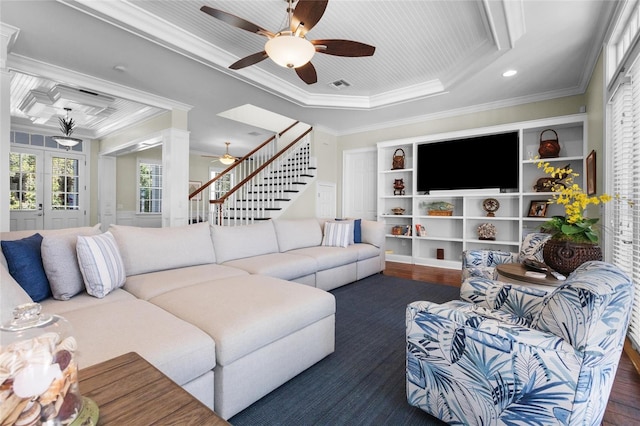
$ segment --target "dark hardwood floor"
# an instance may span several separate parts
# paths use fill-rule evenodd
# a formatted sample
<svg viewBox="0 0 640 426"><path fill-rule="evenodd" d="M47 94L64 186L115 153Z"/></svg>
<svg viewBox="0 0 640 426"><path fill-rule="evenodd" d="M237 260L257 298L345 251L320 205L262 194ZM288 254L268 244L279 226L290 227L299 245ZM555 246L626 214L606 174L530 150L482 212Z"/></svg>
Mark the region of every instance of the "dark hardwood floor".
<svg viewBox="0 0 640 426"><path fill-rule="evenodd" d="M640 425L640 355L631 348L631 344L627 341L623 352L602 424L604 426L623 426ZM384 274L413 280L444 284L454 286L460 286L461 278L461 271L392 262L387 262Z"/></svg>

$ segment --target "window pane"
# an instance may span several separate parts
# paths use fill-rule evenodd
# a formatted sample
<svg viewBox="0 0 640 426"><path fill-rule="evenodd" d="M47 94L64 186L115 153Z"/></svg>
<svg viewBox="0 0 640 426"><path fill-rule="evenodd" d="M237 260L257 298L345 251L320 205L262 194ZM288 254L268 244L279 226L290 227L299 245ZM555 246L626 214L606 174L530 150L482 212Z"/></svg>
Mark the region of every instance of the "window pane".
<svg viewBox="0 0 640 426"><path fill-rule="evenodd" d="M140 196L139 205L139 213L161 213L162 187L162 166L158 164L139 162L139 192Z"/></svg>
<svg viewBox="0 0 640 426"><path fill-rule="evenodd" d="M78 186L79 188L79 161L75 159L60 157L52 157L52 208L59 210L77 210L79 207Z"/></svg>
<svg viewBox="0 0 640 426"><path fill-rule="evenodd" d="M36 156L32 154L16 153L10 153L10 195L10 210L36 210Z"/></svg>

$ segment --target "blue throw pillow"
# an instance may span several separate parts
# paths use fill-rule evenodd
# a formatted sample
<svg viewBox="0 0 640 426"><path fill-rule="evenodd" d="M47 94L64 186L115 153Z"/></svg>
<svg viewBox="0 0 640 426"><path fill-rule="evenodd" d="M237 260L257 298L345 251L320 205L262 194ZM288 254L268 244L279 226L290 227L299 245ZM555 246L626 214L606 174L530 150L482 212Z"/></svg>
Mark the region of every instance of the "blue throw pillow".
<svg viewBox="0 0 640 426"><path fill-rule="evenodd" d="M12 276L28 294L35 303L46 299L52 296L50 286L43 265L41 255L41 245L43 237L38 233L20 240L8 241L0 241L2 250L7 262L9 272Z"/></svg>
<svg viewBox="0 0 640 426"><path fill-rule="evenodd" d="M361 219L355 219L354 222L354 243L362 243L361 221Z"/></svg>

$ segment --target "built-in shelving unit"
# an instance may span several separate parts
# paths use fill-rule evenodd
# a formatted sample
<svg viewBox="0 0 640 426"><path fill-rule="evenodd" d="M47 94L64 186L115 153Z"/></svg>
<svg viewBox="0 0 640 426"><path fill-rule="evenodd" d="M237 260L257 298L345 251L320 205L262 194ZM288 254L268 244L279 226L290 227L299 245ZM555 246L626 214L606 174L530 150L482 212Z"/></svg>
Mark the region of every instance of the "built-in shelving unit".
<svg viewBox="0 0 640 426"><path fill-rule="evenodd" d="M587 143L585 113L548 119L523 122L477 129L382 142L378 143L378 221L384 222L388 230L386 238L387 260L408 263L451 268L460 268L462 251L485 248L496 250L517 251L524 236L536 229L551 216L564 214L560 205L548 205L546 217L529 217L529 211L532 201L547 201L552 195L547 192L536 192L534 187L538 179L545 176L543 171L538 168L535 158L538 154L541 132L550 128L556 131L561 149L559 157L543 159L559 168L567 165L580 175L579 182L584 186L585 174L584 160ZM498 193L494 190L480 191L453 191L436 195L421 194L416 191L417 147L421 144L509 131L518 131L520 144L519 187L516 192ZM454 205L452 216L432 216L419 205L435 201L445 201ZM478 238L477 227L483 223L492 223L497 231L495 240L482 240ZM500 205L494 217L488 217L482 206L485 198L496 198ZM405 169L392 170L392 157L399 147L405 152ZM408 226L411 231L411 235L395 235L391 232L394 226ZM499 172L501 158L496 152L496 163L487 165L487 173ZM402 178L405 187L403 196L394 192L394 181ZM442 159L441 163L433 166L445 169L453 163L453 159ZM426 235L420 237L416 231L416 225L423 225ZM404 214L396 215L391 210L397 206L405 209Z"/></svg>

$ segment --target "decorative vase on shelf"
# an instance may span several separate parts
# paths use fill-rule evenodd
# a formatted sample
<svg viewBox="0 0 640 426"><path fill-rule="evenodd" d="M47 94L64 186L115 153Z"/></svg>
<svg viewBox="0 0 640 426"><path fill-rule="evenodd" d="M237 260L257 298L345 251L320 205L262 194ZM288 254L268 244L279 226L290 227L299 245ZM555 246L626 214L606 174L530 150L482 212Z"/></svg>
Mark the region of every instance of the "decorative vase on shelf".
<svg viewBox="0 0 640 426"><path fill-rule="evenodd" d="M580 243L564 240L551 238L545 244L543 250L543 258L545 263L554 270L566 275L571 273L579 266L588 261L595 260L602 260L602 253L601 248L598 244Z"/></svg>

